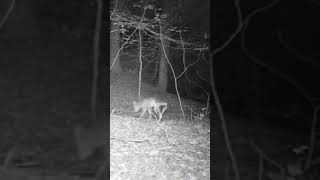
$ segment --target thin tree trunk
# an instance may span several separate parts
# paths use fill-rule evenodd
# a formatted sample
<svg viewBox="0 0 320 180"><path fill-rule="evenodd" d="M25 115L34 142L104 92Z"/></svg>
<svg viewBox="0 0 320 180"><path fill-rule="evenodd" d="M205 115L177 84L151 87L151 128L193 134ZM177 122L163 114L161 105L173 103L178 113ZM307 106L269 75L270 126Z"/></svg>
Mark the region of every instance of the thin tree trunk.
<svg viewBox="0 0 320 180"><path fill-rule="evenodd" d="M168 48L164 48L166 52L163 52L163 49L161 48L159 48L160 54L160 60L159 65L160 63L159 70L158 87L160 90L165 91L167 90L168 78L168 64L164 53L168 54L167 55L167 57L170 57ZM163 34L165 31L166 33L166 25L162 26L161 34ZM169 44L169 42L168 41L164 39L163 41L165 46L167 47ZM168 34L164 34L164 35L168 36Z"/></svg>

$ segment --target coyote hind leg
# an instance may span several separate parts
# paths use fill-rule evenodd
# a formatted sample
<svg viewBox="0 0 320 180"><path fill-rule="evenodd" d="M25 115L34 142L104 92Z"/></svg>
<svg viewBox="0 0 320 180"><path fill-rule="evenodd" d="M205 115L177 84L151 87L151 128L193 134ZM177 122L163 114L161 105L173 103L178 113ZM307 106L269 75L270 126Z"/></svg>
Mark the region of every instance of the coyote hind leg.
<svg viewBox="0 0 320 180"><path fill-rule="evenodd" d="M152 115L157 119L156 115L153 113L153 108L148 108L149 119L150 121L152 119Z"/></svg>

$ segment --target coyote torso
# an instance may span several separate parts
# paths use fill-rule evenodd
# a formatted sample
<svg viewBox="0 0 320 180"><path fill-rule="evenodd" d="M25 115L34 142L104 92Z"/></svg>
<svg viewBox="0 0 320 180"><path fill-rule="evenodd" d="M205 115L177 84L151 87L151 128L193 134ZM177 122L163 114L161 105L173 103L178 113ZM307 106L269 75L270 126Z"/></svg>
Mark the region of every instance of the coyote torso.
<svg viewBox="0 0 320 180"><path fill-rule="evenodd" d="M167 103L165 102L158 101L154 98L146 98L139 102L133 101L134 112L138 112L140 109L142 112L139 118L142 118L146 111L149 115L149 119L151 119L151 115L153 115L156 117L153 111L159 116L159 119L161 119L161 117L164 112L167 108Z"/></svg>

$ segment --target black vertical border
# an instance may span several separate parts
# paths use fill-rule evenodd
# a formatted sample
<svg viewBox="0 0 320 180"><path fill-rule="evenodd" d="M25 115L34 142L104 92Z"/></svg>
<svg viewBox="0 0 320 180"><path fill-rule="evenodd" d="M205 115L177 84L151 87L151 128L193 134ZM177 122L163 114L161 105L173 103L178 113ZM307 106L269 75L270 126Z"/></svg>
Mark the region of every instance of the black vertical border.
<svg viewBox="0 0 320 180"><path fill-rule="evenodd" d="M105 82L105 87L106 87L105 91L106 95L104 96L105 100L106 103L104 103L105 107L105 111L107 119L106 128L107 135L106 140L106 152L105 150L106 156L105 158L106 176L109 180L110 178L110 126L110 75L110 63L108 62L110 57L110 4L110 0L103 0L103 22L101 34L101 50L103 54L102 58L101 59L103 62L103 70L105 71L104 76L106 78L104 82Z"/></svg>

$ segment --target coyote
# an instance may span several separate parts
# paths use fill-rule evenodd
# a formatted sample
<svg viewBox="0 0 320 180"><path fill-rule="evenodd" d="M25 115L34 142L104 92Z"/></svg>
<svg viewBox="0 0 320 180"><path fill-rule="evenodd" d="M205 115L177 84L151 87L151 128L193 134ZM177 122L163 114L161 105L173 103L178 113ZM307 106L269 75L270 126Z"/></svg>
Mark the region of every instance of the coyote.
<svg viewBox="0 0 320 180"><path fill-rule="evenodd" d="M146 111L147 111L149 115L149 118L150 120L152 115L156 117L152 110L159 116L159 120L161 120L162 115L167 108L167 103L165 102L158 101L154 98L146 98L139 102L133 101L134 112L138 112L140 109L142 112L139 118L142 118ZM162 109L160 108L163 107Z"/></svg>

